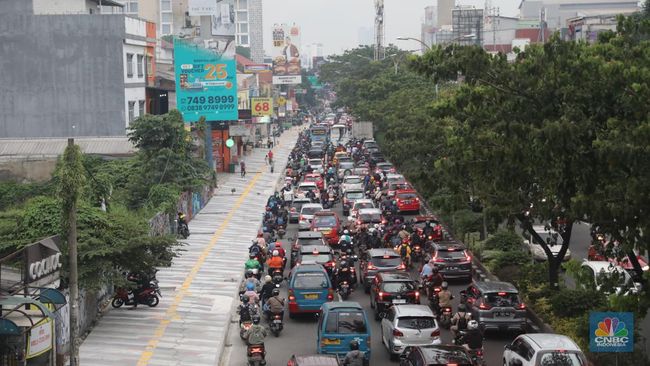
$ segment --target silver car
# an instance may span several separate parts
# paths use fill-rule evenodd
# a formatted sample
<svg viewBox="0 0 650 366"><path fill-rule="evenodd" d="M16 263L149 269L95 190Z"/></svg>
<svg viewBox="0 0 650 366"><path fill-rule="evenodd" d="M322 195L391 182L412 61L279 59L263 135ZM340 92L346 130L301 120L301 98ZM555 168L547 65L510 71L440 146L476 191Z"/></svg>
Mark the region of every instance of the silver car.
<svg viewBox="0 0 650 366"><path fill-rule="evenodd" d="M305 204L301 207L299 218L299 230L309 230L315 213L323 210L323 206L321 204L313 203Z"/></svg>
<svg viewBox="0 0 650 366"><path fill-rule="evenodd" d="M388 309L387 316L381 321L382 342L387 349L392 359L396 359L404 350L407 346L414 346L437 345L441 344L440 329L432 311L427 305L395 305Z"/></svg>
<svg viewBox="0 0 650 366"><path fill-rule="evenodd" d="M337 175L340 180L341 180L346 176L348 175L352 175L352 171L355 167L353 162L340 162L338 166Z"/></svg>
<svg viewBox="0 0 650 366"><path fill-rule="evenodd" d="M563 245L563 239L559 233L552 229L548 229L543 225L533 225L533 229L547 244L554 257L557 257ZM534 241L532 236L529 232L525 232L524 235L525 239L524 244L526 248L531 254L536 261L547 261L548 258L541 245ZM567 262L571 257L571 252L568 248L562 260Z"/></svg>
<svg viewBox="0 0 650 366"><path fill-rule="evenodd" d="M342 191L345 192L348 190L362 190L363 188L363 178L359 176L355 175L348 175L343 178L343 181L341 187Z"/></svg>

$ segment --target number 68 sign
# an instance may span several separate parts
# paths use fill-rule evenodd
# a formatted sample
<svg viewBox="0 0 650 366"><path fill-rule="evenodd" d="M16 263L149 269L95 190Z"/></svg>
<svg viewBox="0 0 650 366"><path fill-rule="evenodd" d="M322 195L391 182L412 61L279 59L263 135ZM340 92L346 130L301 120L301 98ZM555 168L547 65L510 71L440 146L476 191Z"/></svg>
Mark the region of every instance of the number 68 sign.
<svg viewBox="0 0 650 366"><path fill-rule="evenodd" d="M273 98L251 98L251 112L252 116L271 116L273 113Z"/></svg>

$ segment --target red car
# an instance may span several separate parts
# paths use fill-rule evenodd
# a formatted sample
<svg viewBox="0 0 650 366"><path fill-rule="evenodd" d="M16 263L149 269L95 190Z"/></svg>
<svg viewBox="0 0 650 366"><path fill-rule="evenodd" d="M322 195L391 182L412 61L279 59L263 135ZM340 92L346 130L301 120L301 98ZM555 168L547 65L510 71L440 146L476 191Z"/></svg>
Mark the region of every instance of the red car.
<svg viewBox="0 0 650 366"><path fill-rule="evenodd" d="M400 212L412 211L419 212L420 208L420 201L415 190L411 189L405 189L403 190L397 190L395 195L397 207Z"/></svg>
<svg viewBox="0 0 650 366"><path fill-rule="evenodd" d="M320 174L316 173L305 174L304 181L307 182L311 182L315 183L319 190L324 190L324 180L322 176Z"/></svg>
<svg viewBox="0 0 650 366"><path fill-rule="evenodd" d="M331 211L322 211L315 213L311 223L311 231L318 231L322 233L325 240L331 245L338 245L339 236L340 230L340 221L337 214Z"/></svg>

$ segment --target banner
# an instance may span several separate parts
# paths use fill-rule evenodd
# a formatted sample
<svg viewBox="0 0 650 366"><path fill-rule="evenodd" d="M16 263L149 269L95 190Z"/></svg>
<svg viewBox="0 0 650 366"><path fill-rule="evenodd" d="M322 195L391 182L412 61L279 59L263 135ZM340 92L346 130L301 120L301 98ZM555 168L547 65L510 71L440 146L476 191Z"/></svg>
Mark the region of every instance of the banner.
<svg viewBox="0 0 650 366"><path fill-rule="evenodd" d="M216 0L216 11L212 16L212 25L211 34L217 36L235 36L235 15L234 0Z"/></svg>
<svg viewBox="0 0 650 366"><path fill-rule="evenodd" d="M300 84L302 81L301 77L300 44L300 28L296 26L275 25L272 30L272 49L271 49L273 61L273 84Z"/></svg>
<svg viewBox="0 0 650 366"><path fill-rule="evenodd" d="M236 66L234 58L224 55L225 50L213 49L207 49L201 44L197 44L187 40L174 38L174 66L176 81L177 107L183 116L185 122L197 122L202 115L209 121L238 120L238 106L236 72Z"/></svg>
<svg viewBox="0 0 650 366"><path fill-rule="evenodd" d="M31 328L28 341L26 358L29 359L40 355L50 350L53 344L53 339L52 335L53 331L53 321L49 318L45 318L37 325Z"/></svg>
<svg viewBox="0 0 650 366"><path fill-rule="evenodd" d="M188 5L188 10L189 16L213 16L217 14L217 2L214 0L189 0Z"/></svg>
<svg viewBox="0 0 650 366"><path fill-rule="evenodd" d="M251 98L251 110L252 116L260 117L263 116L271 116L273 113L273 98Z"/></svg>
<svg viewBox="0 0 650 366"><path fill-rule="evenodd" d="M591 312L589 316L590 333L590 342L589 346L591 353L604 352L608 353L615 352L633 352L634 348L634 314L630 312Z"/></svg>

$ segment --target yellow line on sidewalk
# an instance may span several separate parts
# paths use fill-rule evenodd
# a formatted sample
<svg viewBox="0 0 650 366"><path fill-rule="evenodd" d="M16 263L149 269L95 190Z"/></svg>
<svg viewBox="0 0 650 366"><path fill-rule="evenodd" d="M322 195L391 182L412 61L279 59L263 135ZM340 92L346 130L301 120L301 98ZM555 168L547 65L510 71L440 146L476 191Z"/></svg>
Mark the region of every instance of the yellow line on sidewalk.
<svg viewBox="0 0 650 366"><path fill-rule="evenodd" d="M186 278L180 289L174 298L172 303L166 312L164 317L155 331L152 339L150 339L137 364L139 366L147 366L154 353L154 352L165 332L172 320L178 317L177 311L178 307L188 292L193 281L212 250L215 246L237 210L263 173L259 172L253 177L251 181L239 197L221 224L214 233L208 245L202 252Z"/></svg>

